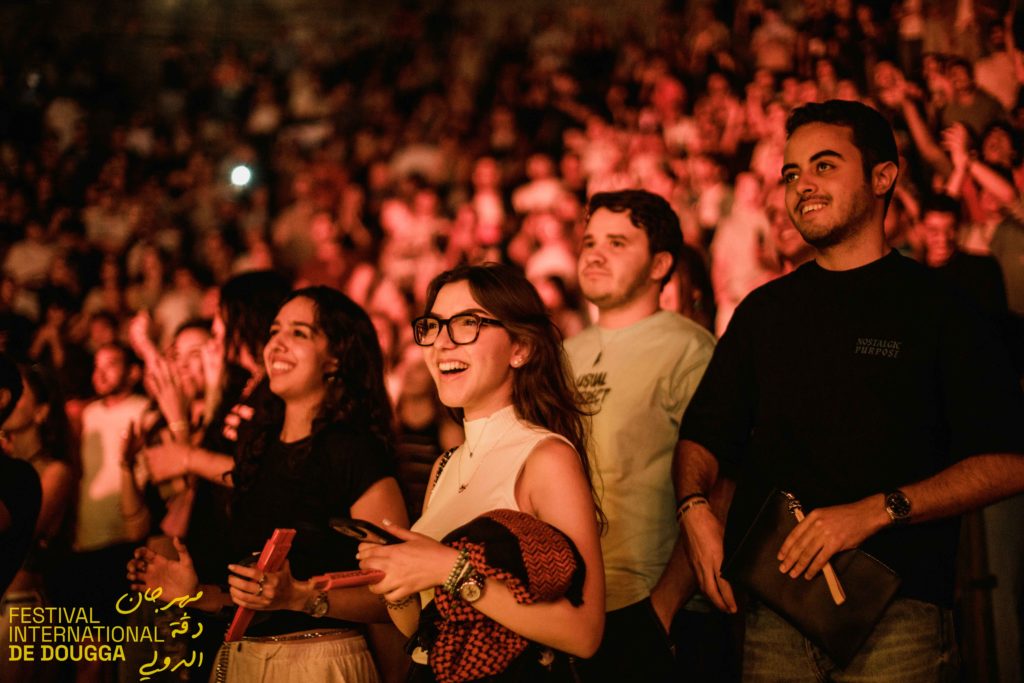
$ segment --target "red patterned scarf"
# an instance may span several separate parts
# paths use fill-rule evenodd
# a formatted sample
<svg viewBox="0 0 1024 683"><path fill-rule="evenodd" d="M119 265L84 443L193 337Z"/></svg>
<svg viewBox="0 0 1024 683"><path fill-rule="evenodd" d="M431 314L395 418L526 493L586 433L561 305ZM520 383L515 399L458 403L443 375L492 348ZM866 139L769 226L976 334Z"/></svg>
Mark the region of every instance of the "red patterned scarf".
<svg viewBox="0 0 1024 683"><path fill-rule="evenodd" d="M519 603L528 604L566 598L574 605L581 605L585 565L573 542L558 529L525 513L506 509L488 512L448 534L443 540L445 544L468 553L470 563L479 575L504 583ZM438 683L459 683L501 673L527 648L529 641L487 617L467 603L438 589L435 598L436 608L441 618L437 626L437 635L430 650L430 665Z"/></svg>

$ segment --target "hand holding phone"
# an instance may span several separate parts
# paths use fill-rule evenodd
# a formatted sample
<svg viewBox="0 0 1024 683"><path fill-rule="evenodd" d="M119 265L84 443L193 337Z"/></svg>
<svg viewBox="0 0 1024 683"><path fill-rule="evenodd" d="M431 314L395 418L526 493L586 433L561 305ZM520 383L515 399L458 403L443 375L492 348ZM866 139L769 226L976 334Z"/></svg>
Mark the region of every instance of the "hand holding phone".
<svg viewBox="0 0 1024 683"><path fill-rule="evenodd" d="M271 537L266 543L255 564L262 572L279 571L287 556L296 533L294 529L283 529L279 528L274 531ZM234 642L241 639L250 623L254 614L253 610L239 606L225 636L225 642Z"/></svg>
<svg viewBox="0 0 1024 683"><path fill-rule="evenodd" d="M349 518L336 518L331 520L330 525L336 531L359 541L387 545L401 543L401 539L372 523L365 520Z"/></svg>
<svg viewBox="0 0 1024 683"><path fill-rule="evenodd" d="M312 577L313 588L318 591L328 591L335 588L369 585L377 582L384 578L384 572L372 570L349 570L351 571L335 572Z"/></svg>

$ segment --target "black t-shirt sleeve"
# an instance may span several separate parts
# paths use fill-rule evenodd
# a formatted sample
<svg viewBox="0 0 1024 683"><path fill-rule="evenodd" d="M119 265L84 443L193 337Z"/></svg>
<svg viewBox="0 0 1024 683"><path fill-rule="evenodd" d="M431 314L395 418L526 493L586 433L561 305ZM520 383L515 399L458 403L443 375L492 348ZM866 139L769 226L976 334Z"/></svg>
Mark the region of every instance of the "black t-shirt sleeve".
<svg viewBox="0 0 1024 683"><path fill-rule="evenodd" d="M321 483L326 486L325 496L337 510L336 514L340 516L347 514L350 507L374 484L383 478L395 476L395 465L392 453L383 440L368 432L353 432L345 430L327 430L313 445L317 462Z"/></svg>
<svg viewBox="0 0 1024 683"><path fill-rule="evenodd" d="M10 523L7 529L0 533L0 595L4 592L25 558L33 538L35 525L40 510L41 496L41 489L38 475L30 464L9 457L0 452L0 501L4 506L10 519Z"/></svg>
<svg viewBox="0 0 1024 683"><path fill-rule="evenodd" d="M949 456L953 461L974 455L998 453L1024 453L1024 400L1005 348L993 324L971 300L957 290L950 294L950 303L940 322L939 365L943 406L949 430Z"/></svg>
<svg viewBox="0 0 1024 683"><path fill-rule="evenodd" d="M708 367L684 415L680 428L680 437L701 444L719 460L724 475L735 479L736 469L742 461L747 450L757 402L757 384L755 375L751 333L756 327L756 307L749 297L737 308L726 331L717 344Z"/></svg>

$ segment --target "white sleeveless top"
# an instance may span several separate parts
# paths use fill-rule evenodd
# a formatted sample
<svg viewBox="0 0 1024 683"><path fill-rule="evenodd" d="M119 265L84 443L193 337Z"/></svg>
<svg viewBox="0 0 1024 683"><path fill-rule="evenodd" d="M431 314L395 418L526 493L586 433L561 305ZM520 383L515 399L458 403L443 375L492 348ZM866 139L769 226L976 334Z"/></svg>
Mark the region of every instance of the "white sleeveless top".
<svg viewBox="0 0 1024 683"><path fill-rule="evenodd" d="M445 466L430 495L428 504L419 520L412 526L412 530L439 541L448 533L486 512L497 509L519 510L515 495L515 486L527 458L539 442L553 437L569 443L564 437L516 418L513 405L509 405L487 417L464 422L466 442L457 448Z"/></svg>

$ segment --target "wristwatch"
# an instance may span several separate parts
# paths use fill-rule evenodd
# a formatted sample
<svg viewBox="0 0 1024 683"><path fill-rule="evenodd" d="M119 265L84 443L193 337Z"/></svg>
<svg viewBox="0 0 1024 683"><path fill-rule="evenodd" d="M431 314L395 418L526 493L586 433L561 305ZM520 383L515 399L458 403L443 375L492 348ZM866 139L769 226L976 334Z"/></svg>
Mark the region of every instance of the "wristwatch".
<svg viewBox="0 0 1024 683"><path fill-rule="evenodd" d="M909 521L912 507L909 499L902 490L897 489L885 495L885 509L893 524L903 524Z"/></svg>
<svg viewBox="0 0 1024 683"><path fill-rule="evenodd" d="M474 603L482 597L484 590L484 578L474 571L469 574L459 585L458 590L460 598L465 602L470 603Z"/></svg>
<svg viewBox="0 0 1024 683"><path fill-rule="evenodd" d="M315 618L322 618L327 614L329 607L328 593L325 591L319 591L309 604L306 610L309 615Z"/></svg>

